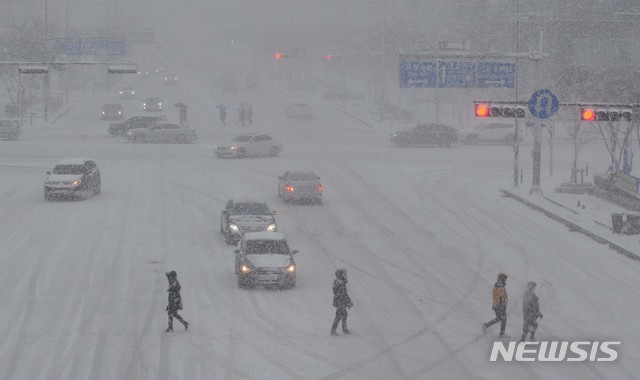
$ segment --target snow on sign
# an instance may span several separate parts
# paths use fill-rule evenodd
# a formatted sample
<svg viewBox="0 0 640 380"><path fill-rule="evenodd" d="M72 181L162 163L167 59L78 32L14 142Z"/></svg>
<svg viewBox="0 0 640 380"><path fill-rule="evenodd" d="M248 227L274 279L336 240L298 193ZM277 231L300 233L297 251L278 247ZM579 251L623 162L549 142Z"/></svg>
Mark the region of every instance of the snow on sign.
<svg viewBox="0 0 640 380"><path fill-rule="evenodd" d="M400 88L514 88L516 79L516 65L512 62L489 62L437 60L433 61L413 60L405 60L400 62Z"/></svg>
<svg viewBox="0 0 640 380"><path fill-rule="evenodd" d="M400 61L400 88L432 88L437 87L437 63L433 61Z"/></svg>
<svg viewBox="0 0 640 380"><path fill-rule="evenodd" d="M516 68L515 63L507 62L477 62L477 82L479 88L500 87L511 88L515 88L516 72Z"/></svg>

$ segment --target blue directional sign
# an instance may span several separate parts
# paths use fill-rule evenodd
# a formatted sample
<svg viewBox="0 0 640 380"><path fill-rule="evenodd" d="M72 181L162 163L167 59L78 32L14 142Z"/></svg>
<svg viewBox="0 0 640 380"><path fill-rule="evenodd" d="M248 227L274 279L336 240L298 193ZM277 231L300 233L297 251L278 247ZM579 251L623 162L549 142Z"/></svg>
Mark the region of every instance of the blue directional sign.
<svg viewBox="0 0 640 380"><path fill-rule="evenodd" d="M80 39L70 39L62 40L59 44L59 50L63 53L69 55L98 55L121 56L126 54L126 40L119 40L96 38L82 38Z"/></svg>
<svg viewBox="0 0 640 380"><path fill-rule="evenodd" d="M445 88L473 88L477 87L476 72L476 62L458 62L444 61L439 63L439 78L438 87Z"/></svg>
<svg viewBox="0 0 640 380"><path fill-rule="evenodd" d="M531 114L535 117L541 119L546 119L554 115L558 111L559 107L559 99L554 93L547 89L542 89L533 93L530 99L528 104L528 108Z"/></svg>
<svg viewBox="0 0 640 380"><path fill-rule="evenodd" d="M514 88L516 80L516 64L511 62L487 62L437 60L433 61L414 60L400 61L400 88Z"/></svg>
<svg viewBox="0 0 640 380"><path fill-rule="evenodd" d="M477 76L478 88L486 88L497 87L514 88L516 79L516 67L515 63L505 62L478 62L477 67Z"/></svg>
<svg viewBox="0 0 640 380"><path fill-rule="evenodd" d="M430 61L400 61L400 88L432 88L437 87L437 66L436 62Z"/></svg>

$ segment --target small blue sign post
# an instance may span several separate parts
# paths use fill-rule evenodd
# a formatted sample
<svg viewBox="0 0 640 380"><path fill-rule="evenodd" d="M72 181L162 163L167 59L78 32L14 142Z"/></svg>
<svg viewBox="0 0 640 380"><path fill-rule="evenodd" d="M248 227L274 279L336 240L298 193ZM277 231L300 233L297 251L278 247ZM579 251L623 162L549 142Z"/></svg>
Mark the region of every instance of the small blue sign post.
<svg viewBox="0 0 640 380"><path fill-rule="evenodd" d="M541 150L541 128L543 119L547 119L554 115L559 109L559 99L554 93L547 89L542 89L533 93L528 103L528 107L531 114L538 119L534 132L533 166L533 173L531 193L540 193Z"/></svg>
<svg viewBox="0 0 640 380"><path fill-rule="evenodd" d="M535 117L539 119L546 119L554 115L559 109L559 100L557 96L551 91L547 89L542 89L533 93L530 99L528 104L528 108L531 114Z"/></svg>

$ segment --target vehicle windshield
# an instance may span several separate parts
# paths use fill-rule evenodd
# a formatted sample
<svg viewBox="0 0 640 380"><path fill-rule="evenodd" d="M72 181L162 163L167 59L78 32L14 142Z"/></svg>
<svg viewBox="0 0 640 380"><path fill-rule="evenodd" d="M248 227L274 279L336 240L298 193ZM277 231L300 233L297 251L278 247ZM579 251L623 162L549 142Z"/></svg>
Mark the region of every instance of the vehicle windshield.
<svg viewBox="0 0 640 380"><path fill-rule="evenodd" d="M241 135L232 139L232 141L243 142L248 142L251 138L251 136L245 135Z"/></svg>
<svg viewBox="0 0 640 380"><path fill-rule="evenodd" d="M290 173L289 178L293 180L316 180L318 176L313 173L307 172L297 172L295 173Z"/></svg>
<svg viewBox="0 0 640 380"><path fill-rule="evenodd" d="M245 243L244 250L245 254L277 254L288 255L290 251L286 240L250 240Z"/></svg>
<svg viewBox="0 0 640 380"><path fill-rule="evenodd" d="M237 203L233 205L233 206L230 212L232 216L233 215L271 215L270 211L266 204L260 203Z"/></svg>
<svg viewBox="0 0 640 380"><path fill-rule="evenodd" d="M84 173L84 166L80 165L56 165L53 170L53 174L64 174L79 175Z"/></svg>

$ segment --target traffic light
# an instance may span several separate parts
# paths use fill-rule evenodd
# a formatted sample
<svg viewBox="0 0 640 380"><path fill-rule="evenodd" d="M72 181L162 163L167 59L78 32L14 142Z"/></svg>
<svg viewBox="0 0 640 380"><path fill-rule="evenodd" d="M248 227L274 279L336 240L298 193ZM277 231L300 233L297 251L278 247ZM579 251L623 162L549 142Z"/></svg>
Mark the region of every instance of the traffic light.
<svg viewBox="0 0 640 380"><path fill-rule="evenodd" d="M276 52L275 55L275 59L280 60L282 58L282 54L280 52Z"/></svg>
<svg viewBox="0 0 640 380"><path fill-rule="evenodd" d="M514 118L524 118L526 115L525 109L523 106L515 105L504 105L485 103L480 102L475 104L475 117L491 117Z"/></svg>
<svg viewBox="0 0 640 380"><path fill-rule="evenodd" d="M330 54L327 54L326 57L327 60L330 60L334 57Z"/></svg>
<svg viewBox="0 0 640 380"><path fill-rule="evenodd" d="M581 110L581 120L584 121L620 121L618 120L631 121L632 119L632 109L604 108L583 107Z"/></svg>

